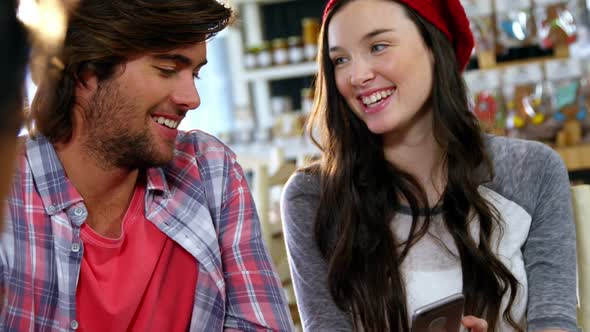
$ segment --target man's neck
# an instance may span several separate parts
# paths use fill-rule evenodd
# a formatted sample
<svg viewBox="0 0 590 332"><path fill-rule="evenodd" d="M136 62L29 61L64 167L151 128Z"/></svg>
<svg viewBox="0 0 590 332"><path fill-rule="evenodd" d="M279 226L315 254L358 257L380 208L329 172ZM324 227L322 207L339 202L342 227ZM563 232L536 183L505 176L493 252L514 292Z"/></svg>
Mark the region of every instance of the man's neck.
<svg viewBox="0 0 590 332"><path fill-rule="evenodd" d="M122 219L132 198L138 177L139 171L112 167L105 167L93 158L77 140L66 143L55 144L55 149L67 176L82 197L89 212L87 222L95 231L102 235L110 237L117 237L120 233Z"/></svg>
<svg viewBox="0 0 590 332"><path fill-rule="evenodd" d="M412 175L416 179L426 192L430 207L434 205L439 201L441 195L445 188L447 179L445 172L446 167L443 162L444 150L438 143L433 135L431 121L429 118L424 120L422 126L416 126L395 135L386 135L384 138L384 151L386 159L400 169Z"/></svg>

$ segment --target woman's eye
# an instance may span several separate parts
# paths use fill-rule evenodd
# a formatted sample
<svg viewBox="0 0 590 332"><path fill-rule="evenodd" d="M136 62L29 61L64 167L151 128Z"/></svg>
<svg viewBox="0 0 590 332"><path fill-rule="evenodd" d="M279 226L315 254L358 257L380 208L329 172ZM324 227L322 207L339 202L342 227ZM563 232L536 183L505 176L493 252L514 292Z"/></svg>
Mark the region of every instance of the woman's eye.
<svg viewBox="0 0 590 332"><path fill-rule="evenodd" d="M371 46L371 51L374 52L379 52L385 49L388 46L385 44L376 44Z"/></svg>
<svg viewBox="0 0 590 332"><path fill-rule="evenodd" d="M338 58L334 58L332 61L335 66L345 63L346 59L347 58L341 57L336 57Z"/></svg>

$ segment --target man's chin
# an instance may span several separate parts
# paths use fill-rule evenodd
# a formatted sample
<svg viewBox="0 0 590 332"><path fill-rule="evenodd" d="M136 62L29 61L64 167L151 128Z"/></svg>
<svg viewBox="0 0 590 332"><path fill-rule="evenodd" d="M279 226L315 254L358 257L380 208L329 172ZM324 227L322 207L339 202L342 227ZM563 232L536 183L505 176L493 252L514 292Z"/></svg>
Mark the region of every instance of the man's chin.
<svg viewBox="0 0 590 332"><path fill-rule="evenodd" d="M152 160L148 161L144 164L143 168L162 167L168 165L174 158L175 154L175 150L170 150L172 151L167 151L166 153L162 153L158 156L153 158Z"/></svg>
<svg viewBox="0 0 590 332"><path fill-rule="evenodd" d="M125 159L119 159L115 166L121 168L125 168L130 170L139 169L141 170L144 169L162 167L166 166L173 160L175 155L174 150L164 153L153 153L153 152L149 155L144 155L132 157Z"/></svg>

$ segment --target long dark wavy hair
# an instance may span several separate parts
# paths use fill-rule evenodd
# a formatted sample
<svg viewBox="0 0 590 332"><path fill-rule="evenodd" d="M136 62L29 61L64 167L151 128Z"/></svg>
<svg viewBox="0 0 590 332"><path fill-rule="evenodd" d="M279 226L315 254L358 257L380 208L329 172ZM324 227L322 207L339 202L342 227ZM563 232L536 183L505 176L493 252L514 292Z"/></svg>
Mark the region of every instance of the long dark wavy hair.
<svg viewBox="0 0 590 332"><path fill-rule="evenodd" d="M102 81L109 79L114 73L117 66L123 64L131 57L144 54L163 52L207 40L230 24L233 18L233 11L216 0L127 0L123 1L107 0L82 0L71 10L62 53L59 60L63 67L51 66L40 85L31 108L31 114L27 119L27 126L32 129L34 123L33 133L40 132L52 142L61 142L69 140L72 134L72 116L71 111L76 102L75 87L84 72L91 71Z"/></svg>
<svg viewBox="0 0 590 332"><path fill-rule="evenodd" d="M355 330L376 331L396 330L409 331L405 286L399 269L410 249L428 230L431 219L425 191L409 173L397 168L386 160L381 136L371 133L366 126L353 112L338 92L335 81L334 68L328 53L327 30L334 13L353 0L343 0L338 2L324 20L320 36L319 73L317 78L315 106L307 130L323 152L321 162L310 167L306 171L319 174L321 179L321 196L315 224L316 243L329 264L328 285L333 299L340 309L350 314ZM502 235L503 223L494 207L486 201L478 191L480 183L493 179L493 168L484 146L484 139L476 118L470 113L465 84L451 44L443 33L411 9L405 6L407 17L415 23L426 45L433 52L434 62L431 98L433 113L433 135L445 152L444 161L448 181L440 202L445 225L452 236L459 252L462 269L465 313L486 319L492 332L498 325L500 314L517 330L523 331L510 314L519 285L515 277L492 252L491 235L496 228ZM400 207L402 198L410 205L413 220L408 240L401 243L395 238L389 226ZM479 218L480 232L478 241L469 233L469 223L474 214ZM502 297L509 292L507 309L501 314ZM420 217L421 210L426 210L426 216Z"/></svg>

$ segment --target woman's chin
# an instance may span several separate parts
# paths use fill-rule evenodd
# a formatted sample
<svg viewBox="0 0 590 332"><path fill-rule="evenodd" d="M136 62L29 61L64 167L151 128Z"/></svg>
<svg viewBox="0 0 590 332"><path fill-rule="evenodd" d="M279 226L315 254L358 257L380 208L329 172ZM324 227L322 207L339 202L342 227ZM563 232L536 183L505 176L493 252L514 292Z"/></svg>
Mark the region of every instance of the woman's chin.
<svg viewBox="0 0 590 332"><path fill-rule="evenodd" d="M392 125L388 123L384 123L383 121L371 121L367 123L366 124L370 132L376 135L382 135L386 134L395 130L397 126L396 125Z"/></svg>

